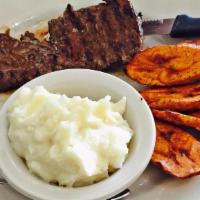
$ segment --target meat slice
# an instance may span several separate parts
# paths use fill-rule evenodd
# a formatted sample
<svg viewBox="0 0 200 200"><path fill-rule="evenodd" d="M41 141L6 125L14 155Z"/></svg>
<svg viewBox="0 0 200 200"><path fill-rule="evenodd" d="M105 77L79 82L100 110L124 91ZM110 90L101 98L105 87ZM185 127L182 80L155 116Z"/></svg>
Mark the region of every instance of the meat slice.
<svg viewBox="0 0 200 200"><path fill-rule="evenodd" d="M165 172L179 178L184 178L200 174L200 142L187 132L181 129L171 125L167 123L163 123L156 120L157 135L156 140L156 144L154 152L152 158L152 162L159 167Z"/></svg>
<svg viewBox="0 0 200 200"><path fill-rule="evenodd" d="M15 88L34 78L38 76L46 73L51 72L56 64L55 51L53 47L49 45L46 41L41 42L34 37L34 34L27 32L21 37L20 41L11 37L10 37L8 33L4 34L0 34L0 91L4 91L10 89Z"/></svg>
<svg viewBox="0 0 200 200"><path fill-rule="evenodd" d="M128 0L104 0L106 1L96 6L93 6L74 11L71 5L68 5L62 17L49 21L49 26L50 42L55 45L58 50L59 57L58 58L58 64L64 68L86 68L104 70L110 67L129 62L132 56L140 49L141 43L141 36L136 15Z"/></svg>

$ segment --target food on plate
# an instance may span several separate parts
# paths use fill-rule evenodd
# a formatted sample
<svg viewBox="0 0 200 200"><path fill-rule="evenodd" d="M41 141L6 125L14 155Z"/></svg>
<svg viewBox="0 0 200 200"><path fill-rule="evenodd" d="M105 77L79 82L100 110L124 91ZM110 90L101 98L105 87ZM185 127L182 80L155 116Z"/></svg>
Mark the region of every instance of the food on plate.
<svg viewBox="0 0 200 200"><path fill-rule="evenodd" d="M71 5L68 5L62 17L49 21L49 28L50 42L54 44L60 53L58 61L61 65L67 68L71 67L75 68L77 67L104 70L111 66L121 65L130 61L131 57L141 48L141 37L137 17L128 0L105 0L104 2L99 4L99 5L81 9L77 11L74 11Z"/></svg>
<svg viewBox="0 0 200 200"><path fill-rule="evenodd" d="M152 162L156 165L160 167L167 173L179 178L184 178L200 174L200 142L187 132L181 129L164 122L156 121L157 134L156 143L155 149L152 158Z"/></svg>
<svg viewBox="0 0 200 200"><path fill-rule="evenodd" d="M192 85L173 87L163 88L149 89L143 90L141 93L142 95L148 103L151 108L160 109L160 110L164 110L168 109L174 111L194 111L199 110L200 106L200 84L192 84Z"/></svg>
<svg viewBox="0 0 200 200"><path fill-rule="evenodd" d="M20 40L12 38L8 33L0 34L0 91L5 91L12 88L15 88L36 77L37 76L50 72L57 69L56 66L55 49L48 43L44 41L40 41L36 39L32 33L27 32L23 35L22 35Z"/></svg>
<svg viewBox="0 0 200 200"><path fill-rule="evenodd" d="M152 109L152 112L156 120L157 135L156 140L156 144L154 152L152 158L152 162L160 167L165 172L179 178L184 178L192 176L200 173L200 157L199 153L200 149L200 142L189 133L177 127L177 126L181 126L190 127L200 131L200 110L199 112L200 104L200 84L200 83L183 86L146 89L140 92L144 98Z"/></svg>
<svg viewBox="0 0 200 200"><path fill-rule="evenodd" d="M195 48L200 48L200 40L184 40L186 41L182 41L177 44L177 45L184 46L189 46Z"/></svg>
<svg viewBox="0 0 200 200"><path fill-rule="evenodd" d="M13 38L7 33L0 34L0 91L5 91L9 89L15 88L36 77L43 74L57 70L60 70L68 68L85 68L103 70L129 62L132 56L140 49L141 43L141 36L138 23L137 18L128 0L108 0L98 5L81 9L77 11L74 11L71 5L68 5L62 17L49 21L49 34L50 40L39 40L31 33L27 32L18 40ZM47 34L47 30L45 29L40 32L36 32L36 36L42 36L42 34Z"/></svg>
<svg viewBox="0 0 200 200"><path fill-rule="evenodd" d="M46 38L48 38L48 26L44 26L43 24L43 27L39 28L35 31L34 32L35 37L41 41L45 39Z"/></svg>
<svg viewBox="0 0 200 200"><path fill-rule="evenodd" d="M127 73L129 77L138 82L145 85L166 86L171 86L189 83L196 81L200 79L200 48L194 48L189 46L173 45L164 45L162 46L154 46L156 47L146 49L138 53L134 56L132 60L127 66Z"/></svg>
<svg viewBox="0 0 200 200"><path fill-rule="evenodd" d="M172 111L168 110L160 110L152 109L152 112L155 118L168 122L171 122L172 124L186 126L191 127L195 129L200 131L200 118L196 117L197 116L188 115Z"/></svg>
<svg viewBox="0 0 200 200"><path fill-rule="evenodd" d="M196 111L196 112L191 113L191 115L196 117L200 118L200 111Z"/></svg>
<svg viewBox="0 0 200 200"><path fill-rule="evenodd" d="M97 101L90 100L89 98L82 98L78 96L70 98L65 95L55 94L48 92L43 86L32 88L23 87L8 111L9 127L8 135L11 145L17 154L26 161L27 166L31 172L37 175L48 182L53 182L63 186L82 186L94 183L108 177L112 173L116 170L122 167L128 154L129 150L128 146L133 136L133 132L126 120L122 117L126 107L126 98L124 97L117 103L111 102L111 97L107 96Z"/></svg>

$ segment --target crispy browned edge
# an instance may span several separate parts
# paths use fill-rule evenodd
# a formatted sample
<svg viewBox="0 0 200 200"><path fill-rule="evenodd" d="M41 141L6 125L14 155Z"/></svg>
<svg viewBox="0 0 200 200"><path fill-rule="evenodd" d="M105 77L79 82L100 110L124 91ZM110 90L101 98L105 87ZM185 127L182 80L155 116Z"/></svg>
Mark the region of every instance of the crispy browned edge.
<svg viewBox="0 0 200 200"><path fill-rule="evenodd" d="M176 125L181 125L191 127L199 131L200 131L200 118L196 117L197 116L188 115L172 111L168 110L162 110L152 109L152 112L155 118L168 122L169 122Z"/></svg>

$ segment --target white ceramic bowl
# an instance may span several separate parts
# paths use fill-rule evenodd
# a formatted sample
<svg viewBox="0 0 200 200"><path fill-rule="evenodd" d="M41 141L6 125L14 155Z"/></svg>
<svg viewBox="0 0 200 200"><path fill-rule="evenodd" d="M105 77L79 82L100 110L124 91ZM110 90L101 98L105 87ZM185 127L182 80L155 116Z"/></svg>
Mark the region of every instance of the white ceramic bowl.
<svg viewBox="0 0 200 200"><path fill-rule="evenodd" d="M59 93L64 93L70 96L78 95L82 96L86 96L96 100L105 96L105 95L109 95L112 97L112 101L116 101L125 95L127 98L127 108L124 116L134 131L135 134L131 146L128 157L123 167L107 179L93 185L77 188L65 188L51 185L39 179L30 173L24 164L12 149L9 143L7 135L8 128L7 111L8 108L15 98L20 89L15 92L5 103L0 113L0 167L4 176L11 185L17 190L23 194L33 199L48 200L62 200L66 199L71 200L104 200L116 194L131 185L143 172L150 160L154 148L156 131L155 130L155 124L150 109L145 101L135 89L125 82L111 75L101 72L89 70L73 69L50 73L32 80L24 86L32 87L39 85L44 85L49 91Z"/></svg>

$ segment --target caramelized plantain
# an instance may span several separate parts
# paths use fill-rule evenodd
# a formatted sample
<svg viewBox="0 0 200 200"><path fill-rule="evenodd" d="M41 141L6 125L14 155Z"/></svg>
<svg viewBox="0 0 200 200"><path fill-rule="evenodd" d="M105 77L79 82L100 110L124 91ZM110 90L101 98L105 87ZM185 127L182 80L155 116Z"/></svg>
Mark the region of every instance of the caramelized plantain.
<svg viewBox="0 0 200 200"><path fill-rule="evenodd" d="M200 48L200 40L187 40L180 42L176 45L183 46L187 46L195 48Z"/></svg>
<svg viewBox="0 0 200 200"><path fill-rule="evenodd" d="M197 117L179 113L178 112L170 111L168 110L164 111L153 109L152 108L152 112L155 118L156 118L163 121L170 122L173 124L177 125L181 125L191 127L199 131L200 131L200 118Z"/></svg>
<svg viewBox="0 0 200 200"><path fill-rule="evenodd" d="M142 95L148 103L151 108L153 108L163 110L168 109L174 111L195 111L200 109L200 84L195 84L191 85L184 86L165 88L149 89L143 90L141 93Z"/></svg>
<svg viewBox="0 0 200 200"><path fill-rule="evenodd" d="M134 56L132 60L127 66L127 72L128 76L139 83L147 85L166 86L180 85L181 84L190 83L200 79L200 48L193 48L189 46L175 45L164 45L162 46L158 46L144 50Z"/></svg>
<svg viewBox="0 0 200 200"><path fill-rule="evenodd" d="M156 121L157 135L156 144L154 152L152 158L152 163L158 166L165 172L179 178L184 178L200 174L200 142L197 140L187 132L181 129L171 125L167 123Z"/></svg>
<svg viewBox="0 0 200 200"><path fill-rule="evenodd" d="M200 118L200 111L196 111L192 113L191 114L191 115L196 117Z"/></svg>

